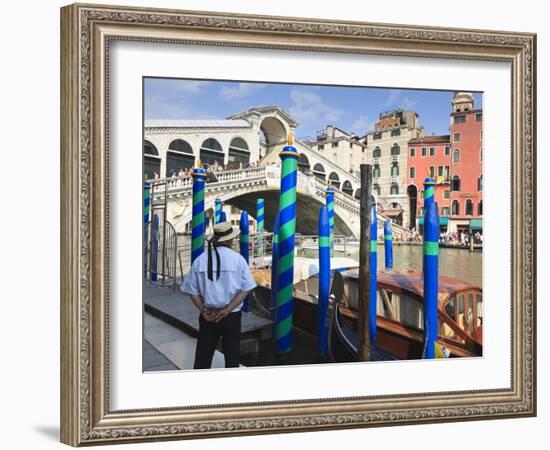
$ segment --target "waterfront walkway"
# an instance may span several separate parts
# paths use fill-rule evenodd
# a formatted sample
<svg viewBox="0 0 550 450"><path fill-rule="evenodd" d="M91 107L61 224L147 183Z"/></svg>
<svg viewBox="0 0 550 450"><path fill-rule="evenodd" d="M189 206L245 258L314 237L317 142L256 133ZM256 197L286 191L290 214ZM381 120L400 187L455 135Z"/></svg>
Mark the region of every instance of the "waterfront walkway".
<svg viewBox="0 0 550 450"><path fill-rule="evenodd" d="M146 282L143 286L144 312L144 337L149 343L179 369L191 369L193 365L195 347L199 324L199 314L190 297L179 290L168 287L159 287L150 282ZM241 342L241 355L244 355L257 352L261 341L269 339L272 331L273 321L259 316L253 312L243 313L241 328L242 335ZM153 352L149 357L150 361L146 362L144 357L144 371L150 366L154 370L167 370L155 368L160 366L164 367L163 361ZM212 367L224 367L224 361L223 354L217 350Z"/></svg>

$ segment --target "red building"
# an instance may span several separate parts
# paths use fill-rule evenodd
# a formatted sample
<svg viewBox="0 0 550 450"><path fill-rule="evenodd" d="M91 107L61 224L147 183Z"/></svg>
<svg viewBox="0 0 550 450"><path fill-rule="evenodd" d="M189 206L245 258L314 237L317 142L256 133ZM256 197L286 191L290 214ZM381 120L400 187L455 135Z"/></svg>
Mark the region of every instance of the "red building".
<svg viewBox="0 0 550 450"><path fill-rule="evenodd" d="M422 230L423 222L423 203L424 181L427 176L436 180L434 201L439 205L440 225L443 232L448 230L451 202L450 184L451 166L451 151L449 134L440 136L427 136L417 139L413 139L408 142L407 167L407 191L410 203L411 219L410 228L414 227L418 230Z"/></svg>
<svg viewBox="0 0 550 450"><path fill-rule="evenodd" d="M474 99L472 93L458 92L453 96L451 118L450 135L452 156L451 161L451 216L452 222L451 231L477 232L482 230L483 201L482 194L482 187L483 183L482 172L483 145L482 124L482 109L474 109Z"/></svg>

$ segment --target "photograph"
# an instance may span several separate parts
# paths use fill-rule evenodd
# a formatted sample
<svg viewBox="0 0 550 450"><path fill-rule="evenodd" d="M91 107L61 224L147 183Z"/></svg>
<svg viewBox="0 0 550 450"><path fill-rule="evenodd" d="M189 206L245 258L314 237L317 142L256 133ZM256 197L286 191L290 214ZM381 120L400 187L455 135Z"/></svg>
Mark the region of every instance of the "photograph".
<svg viewBox="0 0 550 450"><path fill-rule="evenodd" d="M360 362L483 357L483 92L444 90L143 77L143 372ZM368 268L360 264L361 242L368 246ZM361 206L368 210L368 229L362 233ZM363 184L361 171L368 171L368 185ZM368 291L368 305L362 300L361 291Z"/></svg>

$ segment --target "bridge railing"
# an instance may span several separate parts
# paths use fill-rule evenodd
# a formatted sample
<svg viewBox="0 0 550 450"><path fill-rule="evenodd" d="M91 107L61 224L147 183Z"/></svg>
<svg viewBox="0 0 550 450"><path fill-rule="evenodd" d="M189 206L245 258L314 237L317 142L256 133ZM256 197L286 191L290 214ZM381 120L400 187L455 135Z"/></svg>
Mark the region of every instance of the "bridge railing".
<svg viewBox="0 0 550 450"><path fill-rule="evenodd" d="M256 168L251 168L236 170L232 170L213 172L207 172L207 186L214 185L221 183L225 183L265 177L265 168L261 167ZM170 177L153 180L146 180L152 183L152 189L155 194L163 194L166 188L168 191L179 190L183 190L192 189L193 181L192 176L188 174L181 176Z"/></svg>

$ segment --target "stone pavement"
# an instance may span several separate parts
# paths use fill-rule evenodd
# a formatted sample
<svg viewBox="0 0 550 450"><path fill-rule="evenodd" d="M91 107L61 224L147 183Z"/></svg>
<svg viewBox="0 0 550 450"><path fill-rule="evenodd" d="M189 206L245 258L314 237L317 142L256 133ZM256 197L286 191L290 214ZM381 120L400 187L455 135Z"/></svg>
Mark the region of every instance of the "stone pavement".
<svg viewBox="0 0 550 450"><path fill-rule="evenodd" d="M143 359L143 371L174 370L189 370L193 368L194 356L196 342L195 338L159 319L145 312L144 315L144 336ZM224 368L224 358L222 352L216 351L214 355L212 366L214 368Z"/></svg>

